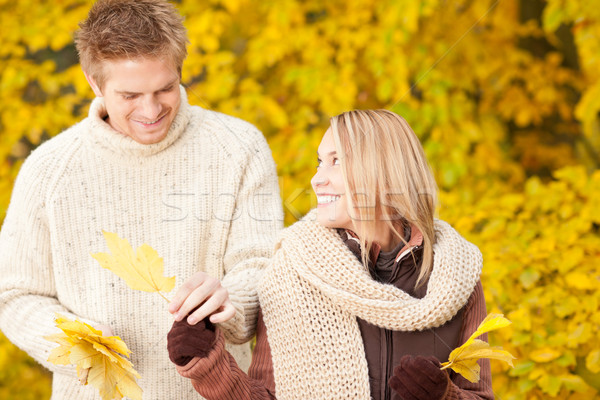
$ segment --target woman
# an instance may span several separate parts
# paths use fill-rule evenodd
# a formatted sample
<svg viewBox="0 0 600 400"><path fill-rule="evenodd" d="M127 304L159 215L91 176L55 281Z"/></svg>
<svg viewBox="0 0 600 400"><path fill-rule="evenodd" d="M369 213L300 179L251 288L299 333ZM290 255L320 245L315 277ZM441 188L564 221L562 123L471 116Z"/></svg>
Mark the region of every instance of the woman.
<svg viewBox="0 0 600 400"><path fill-rule="evenodd" d="M318 149L319 165L311 183L318 199L318 208L282 233L271 264L264 274L259 290L261 309L257 329L257 341L248 375L241 371L224 348L223 335L206 319L193 327L185 321L175 323L169 335L169 354L182 375L190 378L197 391L208 399L440 399L493 399L489 361L481 360L481 381L474 385L455 373L440 370L440 361L447 360L449 353L469 337L486 315L485 303L479 278L482 264L480 252L443 221L434 220L436 185L417 137L403 118L387 110L349 111L333 118Z"/></svg>

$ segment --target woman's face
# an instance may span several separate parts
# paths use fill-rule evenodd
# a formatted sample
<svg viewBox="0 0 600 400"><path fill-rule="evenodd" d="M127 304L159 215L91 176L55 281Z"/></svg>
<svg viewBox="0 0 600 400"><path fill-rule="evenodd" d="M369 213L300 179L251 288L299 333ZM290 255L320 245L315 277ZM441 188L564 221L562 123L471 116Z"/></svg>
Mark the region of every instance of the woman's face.
<svg viewBox="0 0 600 400"><path fill-rule="evenodd" d="M315 174L311 181L312 186L317 198L318 203L317 212L317 221L322 225L329 228L341 228L354 230L354 225L349 213L349 209L341 167L340 157L337 153L332 132L329 128L324 135L318 149L318 166Z"/></svg>

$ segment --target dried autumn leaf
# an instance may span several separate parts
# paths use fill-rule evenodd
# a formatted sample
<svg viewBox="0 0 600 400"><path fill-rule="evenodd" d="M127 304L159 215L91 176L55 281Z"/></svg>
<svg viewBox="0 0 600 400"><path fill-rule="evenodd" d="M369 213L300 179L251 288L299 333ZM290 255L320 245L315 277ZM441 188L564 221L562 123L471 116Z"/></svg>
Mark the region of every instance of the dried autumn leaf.
<svg viewBox="0 0 600 400"><path fill-rule="evenodd" d="M120 357L116 357L119 361L115 361L115 357L110 357L96 350L94 346L90 343L82 343L73 347L71 351L71 360L78 365L78 376L84 371L83 373L87 374L87 382L98 389L101 396L104 400L115 399L120 399L126 396L132 399L141 399L142 390L135 381L134 377L140 377L134 369L131 363L127 360Z"/></svg>
<svg viewBox="0 0 600 400"><path fill-rule="evenodd" d="M90 369L91 368L86 368L79 371L78 372L78 377L81 385L83 385L87 384L88 377Z"/></svg>
<svg viewBox="0 0 600 400"><path fill-rule="evenodd" d="M141 377L135 370L132 363L126 358L131 354L125 343L118 336L104 337L100 331L83 322L70 320L61 315L57 314L56 325L63 333L47 336L46 339L60 344L51 351L48 361L60 365L76 364L78 377L82 384L90 384L98 389L103 400L121 399L125 396L133 400L141 399L142 391L134 379Z"/></svg>
<svg viewBox="0 0 600 400"><path fill-rule="evenodd" d="M54 342L60 345L52 350L49 356L48 361L56 365L66 365L71 364L70 357L70 348L73 346L74 342L68 337L63 334L57 334L55 335L46 336L46 339Z"/></svg>
<svg viewBox="0 0 600 400"><path fill-rule="evenodd" d="M135 253L127 240L120 238L117 234L109 232L103 231L104 236L111 254L107 253L97 253L91 254L100 264L104 268L108 269L123 279L131 289L149 292L156 292L168 301L160 292L169 292L175 287L175 277L163 277L164 270L163 259L159 257L157 252L151 246L144 244L138 248Z"/></svg>
<svg viewBox="0 0 600 400"><path fill-rule="evenodd" d="M500 347L491 347L488 343L475 338L485 333L508 326L512 323L500 314L489 314L482 322L477 329L464 344L453 350L450 354L449 361L441 364L443 369L450 368L471 382L478 382L480 378L480 367L477 361L482 358L487 358L494 359L506 362L512 367L512 360L515 357Z"/></svg>

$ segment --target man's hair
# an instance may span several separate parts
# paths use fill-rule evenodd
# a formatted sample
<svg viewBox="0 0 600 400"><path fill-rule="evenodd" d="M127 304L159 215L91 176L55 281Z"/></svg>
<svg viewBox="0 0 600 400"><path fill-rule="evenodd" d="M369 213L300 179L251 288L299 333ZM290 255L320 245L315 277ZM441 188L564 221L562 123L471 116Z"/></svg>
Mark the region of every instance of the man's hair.
<svg viewBox="0 0 600 400"><path fill-rule="evenodd" d="M87 73L102 87L106 78L103 74L102 67L103 62L109 60L152 58L164 60L173 64L180 76L183 62L187 54L186 46L188 42L186 30L183 24L183 18L171 3L161 0L98 0L90 9L87 19L79 23L80 29L76 34L75 43L78 51L82 69Z"/></svg>
<svg viewBox="0 0 600 400"><path fill-rule="evenodd" d="M433 259L433 245L435 241L434 216L437 199L437 186L420 141L406 121L395 113L385 110L354 110L331 118L331 130L333 134L336 150L341 162L341 167L351 215L356 222L361 245L363 262L366 266L372 243L366 242L367 237L380 227L382 222L389 227L393 235L406 244L403 228L408 224L415 225L423 235L424 247L422 266L417 282L417 286L424 284L427 280L432 269Z"/></svg>

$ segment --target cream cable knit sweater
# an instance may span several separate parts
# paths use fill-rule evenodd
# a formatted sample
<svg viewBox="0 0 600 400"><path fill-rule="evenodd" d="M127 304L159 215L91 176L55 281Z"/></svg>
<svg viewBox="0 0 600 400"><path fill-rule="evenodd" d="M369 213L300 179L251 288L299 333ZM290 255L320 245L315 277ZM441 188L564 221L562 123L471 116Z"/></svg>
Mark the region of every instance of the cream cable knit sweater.
<svg viewBox="0 0 600 400"><path fill-rule="evenodd" d="M260 289L260 299L272 354L277 398L282 400L293 399L370 399L368 369L361 335L356 318L393 330L414 331L440 326L453 317L467 302L479 279L482 266L482 257L477 247L468 242L444 221L435 221L434 265L425 297L418 299L393 286L376 282L342 241L337 233L318 224L315 220L315 213L311 212L305 218L284 231L272 263L265 272Z"/></svg>
<svg viewBox="0 0 600 400"><path fill-rule="evenodd" d="M132 362L142 377L138 382L144 391L144 399L198 399L198 395L186 379L181 378L168 358L166 337L173 321L163 300L156 294L134 291L115 275L99 266L89 253L107 250L101 230L112 231L129 240L134 247L148 242L164 259L166 276L177 276L176 288L166 297L172 297L177 288L196 271L203 270L223 281L238 312L232 322L221 326L230 341L243 342L252 335L258 307L255 284L272 251L274 240L283 219L275 169L266 141L253 126L236 118L190 106L183 89L181 107L165 139L154 145L142 145L111 129L102 119L106 112L101 98L95 99L90 108L89 117L42 145L25 162L16 181L11 202L0 236L0 327L9 339L54 373L52 399L99 399L93 386L79 386L73 366L57 366L46 362L50 351L55 345L43 337L57 332L53 322L55 311L94 324L106 324L127 343L132 352ZM250 350L247 344L228 347L243 367L249 366Z"/></svg>

